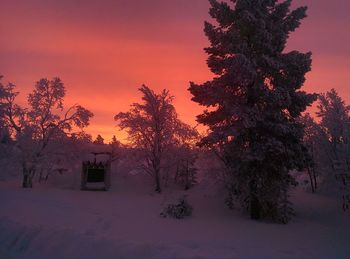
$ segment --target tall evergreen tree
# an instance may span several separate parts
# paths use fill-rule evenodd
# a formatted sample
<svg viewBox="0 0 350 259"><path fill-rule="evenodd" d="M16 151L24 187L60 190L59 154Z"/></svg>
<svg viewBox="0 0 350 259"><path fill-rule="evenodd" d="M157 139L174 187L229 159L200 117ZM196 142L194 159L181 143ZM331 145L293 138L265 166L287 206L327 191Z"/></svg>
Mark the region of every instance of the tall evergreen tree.
<svg viewBox="0 0 350 259"><path fill-rule="evenodd" d="M300 7L294 10L290 10L292 0L279 1L275 0L231 0L232 3L210 0L210 16L217 21L213 24L206 22L204 31L212 46L205 49L209 56L207 62L208 66L215 76L212 80L199 85L191 82L189 90L193 96L192 100L208 108L197 118L199 122L209 127L210 133L200 142L204 145L220 147L226 165L230 173L229 190L250 213L252 219L269 218L273 220L286 223L290 218L292 211L288 199L288 189L293 180L288 171L304 166L302 160L306 150L301 143L304 129L297 119L304 110L317 98L313 95L300 90L305 81L305 74L311 70L311 53L301 53L297 51L284 52L289 34L299 27L301 20L306 17L306 7Z"/></svg>

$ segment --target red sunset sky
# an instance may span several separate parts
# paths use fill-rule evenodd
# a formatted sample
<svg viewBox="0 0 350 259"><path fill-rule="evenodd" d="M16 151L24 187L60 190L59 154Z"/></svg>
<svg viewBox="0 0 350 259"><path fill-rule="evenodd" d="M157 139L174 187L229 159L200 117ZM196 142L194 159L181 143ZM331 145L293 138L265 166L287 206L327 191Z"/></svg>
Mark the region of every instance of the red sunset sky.
<svg viewBox="0 0 350 259"><path fill-rule="evenodd" d="M167 87L176 98L175 105L181 119L188 123L195 124L195 117L203 109L190 101L191 97L187 90L190 81L202 82L212 77L206 65L206 55L202 49L209 44L203 32L203 21L209 19L208 12L209 5L207 0L58 0L1 0L0 13L0 57L0 74L5 76L4 81L10 81L16 84L21 92L21 102L25 103L25 96L37 80L43 77L59 76L65 83L67 90L66 105L78 103L91 110L95 115L87 131L95 137L98 132L108 140L113 134L118 135L113 118L116 113L127 110L130 104L140 99L137 88L144 83L157 91ZM350 102L350 28L350 0L294 0L294 6L307 5L309 17L305 19L300 29L290 37L288 49L313 52L313 70L308 75L308 79L304 89L308 91L323 92L334 87L346 101Z"/></svg>

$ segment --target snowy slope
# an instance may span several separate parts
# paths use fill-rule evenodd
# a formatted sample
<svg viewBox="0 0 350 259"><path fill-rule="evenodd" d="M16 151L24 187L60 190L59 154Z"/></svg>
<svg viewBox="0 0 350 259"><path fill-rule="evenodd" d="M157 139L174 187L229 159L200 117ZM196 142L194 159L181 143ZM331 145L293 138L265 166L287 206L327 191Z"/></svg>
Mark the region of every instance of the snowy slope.
<svg viewBox="0 0 350 259"><path fill-rule="evenodd" d="M20 188L17 182L0 182L0 258L350 258L350 217L342 212L339 201L319 195L310 194L297 190L293 195L297 216L289 225L282 225L255 222L245 218L238 212L228 210L222 202L222 196L204 184L199 185L188 193L189 201L194 206L193 217L184 220L166 219L158 217L163 205L184 192L177 190L169 190L161 195L152 194L149 185L137 176L116 179L110 192L85 191L47 186L37 186L30 190Z"/></svg>

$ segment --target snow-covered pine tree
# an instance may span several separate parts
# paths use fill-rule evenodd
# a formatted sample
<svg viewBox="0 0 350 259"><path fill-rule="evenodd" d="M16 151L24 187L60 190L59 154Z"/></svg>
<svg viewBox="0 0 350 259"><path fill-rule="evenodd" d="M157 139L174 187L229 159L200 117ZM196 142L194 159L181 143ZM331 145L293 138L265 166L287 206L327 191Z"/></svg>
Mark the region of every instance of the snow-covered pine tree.
<svg viewBox="0 0 350 259"><path fill-rule="evenodd" d="M347 152L346 147L349 143L350 121L349 113L350 111L350 106L346 105L343 99L340 97L335 89L331 89L331 90L325 93L319 95L319 101L317 106L318 110L316 113L320 120L320 126L325 136L329 143L328 146L329 146L330 156L332 160L348 160L348 154L344 156Z"/></svg>
<svg viewBox="0 0 350 259"><path fill-rule="evenodd" d="M115 135L113 135L112 139L109 143L109 144L111 151L111 160L112 162L116 162L120 160L122 152L123 152L123 146L121 142L117 139Z"/></svg>
<svg viewBox="0 0 350 259"><path fill-rule="evenodd" d="M320 165L325 169L323 173L323 184L329 187L336 186L334 180L336 178L343 197L343 206L344 210L348 210L350 206L350 190L349 186L350 172L350 120L349 114L350 108L338 94L334 88L329 91L319 95L318 110L316 113L320 119L319 126L321 129L322 142L323 146L320 148L326 155L316 160L316 163Z"/></svg>
<svg viewBox="0 0 350 259"><path fill-rule="evenodd" d="M299 27L301 20L306 17L306 7L301 7L290 11L291 0L284 1L270 0L233 0L229 3L210 0L211 7L209 12L212 18L216 20L215 24L205 22L205 33L212 45L205 50L209 56L207 63L210 69L215 75L214 79L199 85L191 82L189 90L193 96L192 100L209 108L198 116L198 121L211 129L209 135L201 140L201 144L210 146L220 145L232 179L228 184L232 196L238 197L241 205L247 209L253 219L271 219L278 222L287 223L292 213L292 209L288 200L288 190L293 180L289 173L293 169L302 167L305 148L302 144L303 130L302 126L297 120L301 113L315 100L316 96L300 90L305 81L305 74L311 70L311 53L301 53L297 51L284 52L289 34Z"/></svg>
<svg viewBox="0 0 350 259"><path fill-rule="evenodd" d="M120 146L121 145L120 140L119 142L114 134L112 138L112 139L109 144L111 145Z"/></svg>
<svg viewBox="0 0 350 259"><path fill-rule="evenodd" d="M94 142L92 143L99 145L104 145L105 143L104 142L104 138L99 134L98 134Z"/></svg>

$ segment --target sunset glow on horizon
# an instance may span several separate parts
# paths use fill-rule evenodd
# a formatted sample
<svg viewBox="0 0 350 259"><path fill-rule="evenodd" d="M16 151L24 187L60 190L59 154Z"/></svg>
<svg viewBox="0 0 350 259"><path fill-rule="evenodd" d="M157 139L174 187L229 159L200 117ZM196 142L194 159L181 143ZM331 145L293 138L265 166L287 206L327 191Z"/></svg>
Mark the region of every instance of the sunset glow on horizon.
<svg viewBox="0 0 350 259"><path fill-rule="evenodd" d="M61 78L65 84L67 93L66 106L78 103L92 111L95 115L87 131L95 138L100 133L108 142L114 134L119 138L124 138L124 134L118 133L114 119L114 115L122 111L126 111L131 103L139 101L142 95L137 90L143 83L158 92L166 87L175 98L174 104L181 119L192 125L196 125L195 117L204 109L191 101L191 95L187 90L190 80L199 83L210 79L212 75L206 65L207 56L203 50L209 44L203 32L203 20L210 21L208 13L209 5L208 0L153 0L149 1L133 0L78 1L28 0L3 0L0 11L1 19L0 30L2 38L0 42L0 74L4 76L4 81L14 82L21 93L20 100L25 104L25 98L37 80L44 77L51 78L57 76ZM291 35L287 50L313 51L313 70L308 75L304 90L311 92L324 92L334 87L346 101L350 103L350 92L347 88L350 84L350 17L348 13L350 2L346 0L334 0L330 6L328 0L295 0L294 6L308 5L308 16L296 32Z"/></svg>

